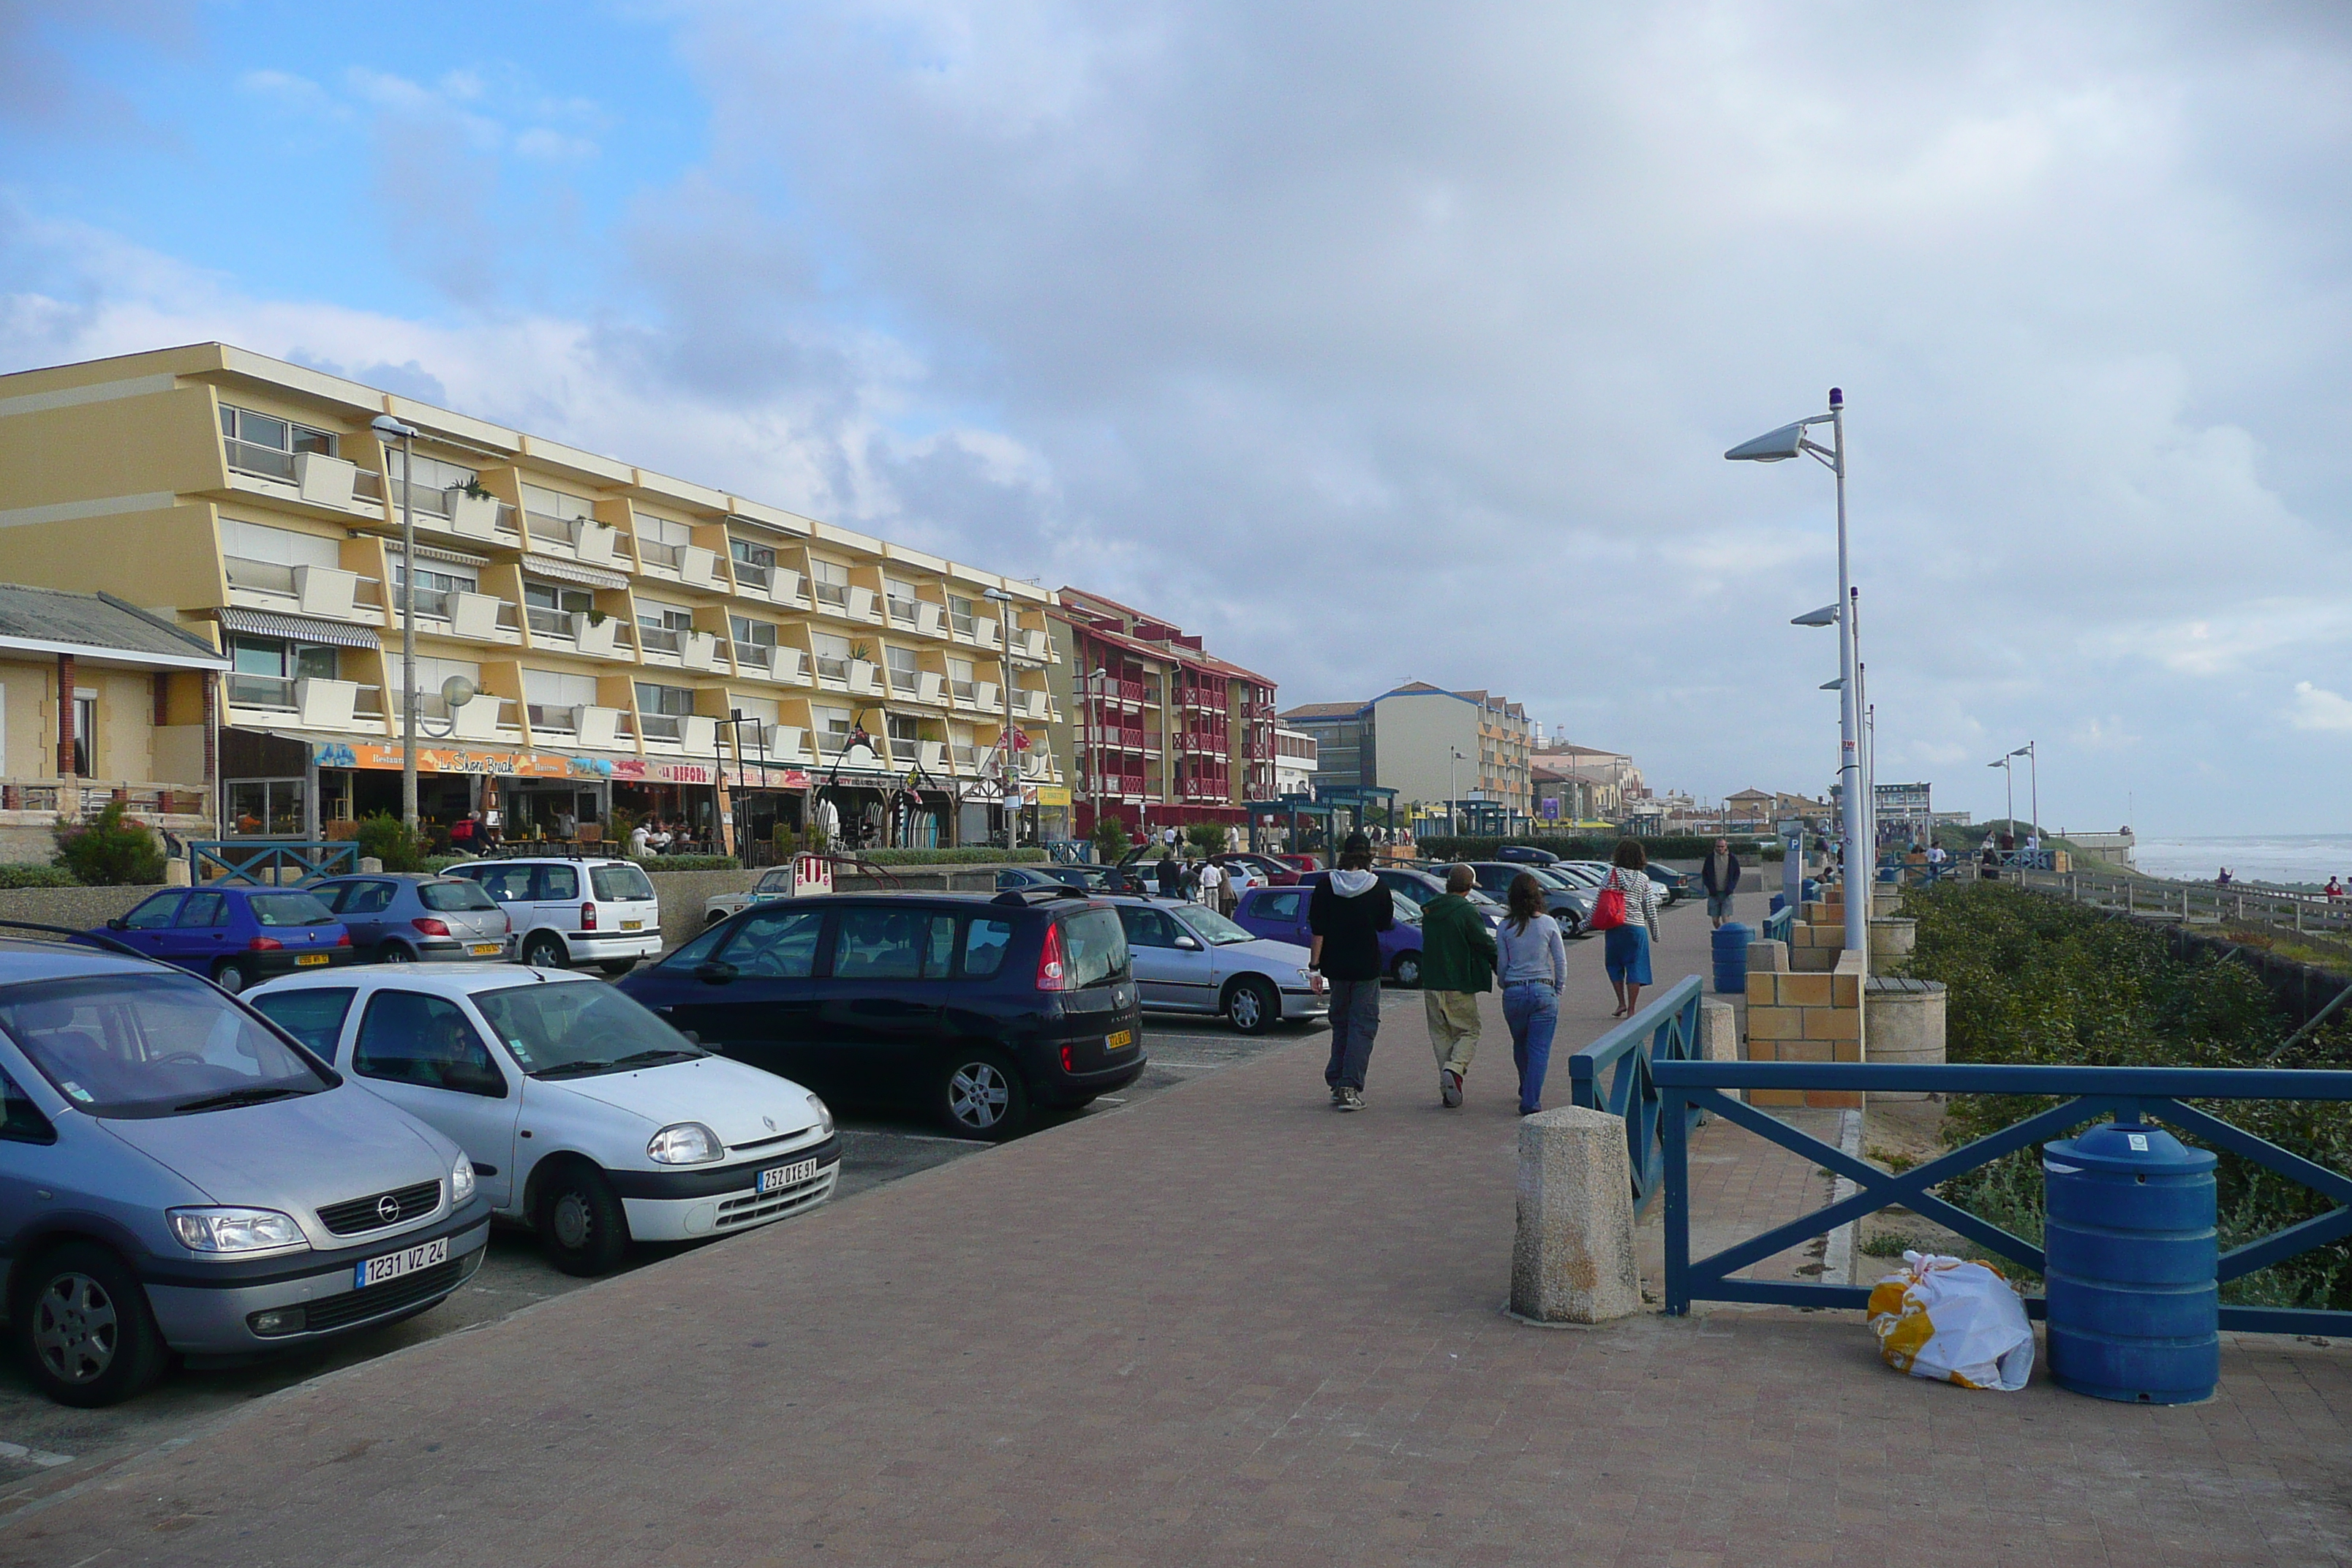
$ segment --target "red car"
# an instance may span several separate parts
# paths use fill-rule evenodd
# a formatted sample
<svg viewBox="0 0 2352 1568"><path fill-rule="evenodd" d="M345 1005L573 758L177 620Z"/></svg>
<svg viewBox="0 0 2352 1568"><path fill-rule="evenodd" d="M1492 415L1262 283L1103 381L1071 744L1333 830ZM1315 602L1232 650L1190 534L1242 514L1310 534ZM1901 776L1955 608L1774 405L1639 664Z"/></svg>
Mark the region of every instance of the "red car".
<svg viewBox="0 0 2352 1568"><path fill-rule="evenodd" d="M1313 855L1285 855L1272 858L1300 873L1308 872L1324 868L1321 858Z"/></svg>
<svg viewBox="0 0 2352 1568"><path fill-rule="evenodd" d="M1303 868L1284 858L1271 857L1252 852L1227 852L1212 856L1210 860L1222 866L1246 865L1253 876L1269 886L1296 886Z"/></svg>

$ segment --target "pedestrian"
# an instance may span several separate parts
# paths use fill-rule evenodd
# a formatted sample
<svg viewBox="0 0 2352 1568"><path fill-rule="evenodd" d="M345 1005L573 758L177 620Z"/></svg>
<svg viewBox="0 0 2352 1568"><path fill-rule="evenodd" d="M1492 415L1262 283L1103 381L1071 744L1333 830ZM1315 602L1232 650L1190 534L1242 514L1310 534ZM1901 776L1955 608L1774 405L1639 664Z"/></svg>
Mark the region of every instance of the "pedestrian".
<svg viewBox="0 0 2352 1568"><path fill-rule="evenodd" d="M1521 872L1513 879L1507 892L1509 914L1496 933L1504 1015L1512 1036L1514 1061L1518 1072L1519 1112L1523 1117L1538 1111L1566 973L1565 948L1559 923L1547 913L1543 890L1532 873Z"/></svg>
<svg viewBox="0 0 2352 1568"><path fill-rule="evenodd" d="M1370 868L1371 858L1368 841L1360 834L1349 836L1339 853L1338 868L1315 885L1309 899L1310 968L1321 973L1328 985L1332 1043L1325 1077L1333 1107L1345 1110L1361 1110L1369 1059L1378 1033L1382 965L1379 936L1394 924L1392 893Z"/></svg>
<svg viewBox="0 0 2352 1568"><path fill-rule="evenodd" d="M1156 884L1160 896L1171 899L1180 897L1182 886L1182 869L1173 853L1164 849L1156 865Z"/></svg>
<svg viewBox="0 0 2352 1568"><path fill-rule="evenodd" d="M1187 859L1184 864L1181 889L1182 897L1188 901L1199 901L1201 890L1201 868L1198 862Z"/></svg>
<svg viewBox="0 0 2352 1568"><path fill-rule="evenodd" d="M2333 873L2324 889L2326 896L2332 901L2340 900L2344 894L2344 889L2338 879Z"/></svg>
<svg viewBox="0 0 2352 1568"><path fill-rule="evenodd" d="M627 838L627 855L634 859L646 859L651 857L650 832L646 821L639 821L632 826Z"/></svg>
<svg viewBox="0 0 2352 1568"><path fill-rule="evenodd" d="M1637 1010L1640 988L1652 983L1651 943L1658 934L1657 893L1655 886L1645 874L1646 856L1638 839L1622 837L1612 857L1612 867L1604 883L1604 891L1614 889L1622 896L1626 910L1622 923L1608 928L1604 935L1604 963L1620 1005L1613 1017L1629 1017Z"/></svg>
<svg viewBox="0 0 2352 1568"><path fill-rule="evenodd" d="M1446 893L1423 905L1422 982L1428 1030L1438 1065L1441 1104L1458 1109L1464 1101L1464 1084L1480 1037L1479 995L1490 989L1498 946L1483 916L1465 896L1475 887L1475 875L1468 866L1456 864L1446 872Z"/></svg>
<svg viewBox="0 0 2352 1568"><path fill-rule="evenodd" d="M1741 877L1741 866L1726 838L1718 837L1702 867L1702 880L1707 897L1707 910L1714 929L1719 929L1731 915L1734 897Z"/></svg>
<svg viewBox="0 0 2352 1568"><path fill-rule="evenodd" d="M1227 912L1224 898L1225 873L1223 868L1213 858L1202 861L1199 874L1202 903L1221 915Z"/></svg>

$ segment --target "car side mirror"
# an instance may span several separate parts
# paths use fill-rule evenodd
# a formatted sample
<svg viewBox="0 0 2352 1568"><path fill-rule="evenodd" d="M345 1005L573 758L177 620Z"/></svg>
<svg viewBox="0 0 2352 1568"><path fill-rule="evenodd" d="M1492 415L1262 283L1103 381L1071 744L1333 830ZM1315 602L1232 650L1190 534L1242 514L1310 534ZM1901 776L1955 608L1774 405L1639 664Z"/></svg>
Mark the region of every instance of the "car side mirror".
<svg viewBox="0 0 2352 1568"><path fill-rule="evenodd" d="M731 982L739 973L734 965L723 962L712 961L698 965L695 971L696 977L707 984L723 984Z"/></svg>
<svg viewBox="0 0 2352 1568"><path fill-rule="evenodd" d="M127 921L120 917L109 919L106 922L107 929L118 931L128 930Z"/></svg>
<svg viewBox="0 0 2352 1568"><path fill-rule="evenodd" d="M1180 950L1199 952L1202 944L1194 938L1188 935L1179 935L1174 940L1173 945Z"/></svg>
<svg viewBox="0 0 2352 1568"><path fill-rule="evenodd" d="M691 1030L680 1030L677 1032L689 1044L699 1047L702 1042L698 1031Z"/></svg>

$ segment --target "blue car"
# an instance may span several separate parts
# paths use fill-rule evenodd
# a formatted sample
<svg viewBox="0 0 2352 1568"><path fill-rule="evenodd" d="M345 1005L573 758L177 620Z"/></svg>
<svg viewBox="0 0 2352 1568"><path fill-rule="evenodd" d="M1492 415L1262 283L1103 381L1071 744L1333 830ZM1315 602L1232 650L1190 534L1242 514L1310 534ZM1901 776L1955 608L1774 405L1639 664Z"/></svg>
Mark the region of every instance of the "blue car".
<svg viewBox="0 0 2352 1568"><path fill-rule="evenodd" d="M143 954L207 977L233 994L278 975L350 963L357 954L347 930L318 898L305 891L239 887L170 889L152 896L124 916L108 922L103 933Z"/></svg>

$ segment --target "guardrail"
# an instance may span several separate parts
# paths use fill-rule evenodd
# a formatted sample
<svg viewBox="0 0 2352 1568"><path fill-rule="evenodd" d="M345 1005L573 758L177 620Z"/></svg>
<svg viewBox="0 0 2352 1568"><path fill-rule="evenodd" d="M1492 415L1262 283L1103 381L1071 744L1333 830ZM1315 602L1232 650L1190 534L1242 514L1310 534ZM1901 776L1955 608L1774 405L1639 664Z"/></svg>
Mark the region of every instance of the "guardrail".
<svg viewBox="0 0 2352 1568"><path fill-rule="evenodd" d="M1659 1118L1664 1113L1654 1074L1656 1065L1697 1059L1699 1051L1698 1023L1703 988L1700 976L1689 975L1664 989L1654 1001L1569 1058L1572 1105L1605 1111L1624 1121L1636 1213L1645 1210L1660 1191L1665 1165ZM1675 1142L1679 1145L1686 1129L1677 1129ZM1686 1111L1696 1127L1698 1110Z"/></svg>
<svg viewBox="0 0 2352 1568"><path fill-rule="evenodd" d="M2121 1121L2157 1120L2212 1147L2235 1153L2336 1201L2339 1207L2222 1252L2217 1278L2225 1284L2352 1234L2352 1178L2316 1164L2184 1102L2258 1100L2352 1101L2352 1071L2279 1069L1739 1062L1660 1059L1650 1068L1664 1191L1665 1310L1685 1316L1696 1300L1822 1308L1862 1308L1870 1295L1865 1287L1734 1279L1735 1272L1882 1208L1899 1205L2038 1274L2046 1268L2042 1248L1932 1194L1937 1185L2001 1156L2113 1114ZM1892 1174L1797 1130L1726 1092L1754 1089L1925 1092L2057 1097L2063 1102L1899 1174ZM1856 1184L1856 1194L1699 1260L1689 1257L1688 1130L1702 1110L1737 1124ZM2352 1331L2352 1311L2224 1304L2220 1327L2244 1331L2336 1335ZM2043 1315L2041 1298L2028 1297L2028 1312Z"/></svg>
<svg viewBox="0 0 2352 1568"><path fill-rule="evenodd" d="M2094 872L2039 873L2027 870L2018 879L2022 886L2120 910L2216 923L2227 920L2284 926L2294 931L2352 932L2352 900L2327 898L2323 894L2247 887L2240 884L2193 883Z"/></svg>
<svg viewBox="0 0 2352 1568"><path fill-rule="evenodd" d="M244 882L257 886L279 886L323 876L358 872L359 848L356 841L320 842L197 840L188 843L192 881L199 885L211 881Z"/></svg>
<svg viewBox="0 0 2352 1568"><path fill-rule="evenodd" d="M1767 915L1760 926L1760 939L1786 942L1790 940L1796 912L1795 906L1785 905L1782 909Z"/></svg>

